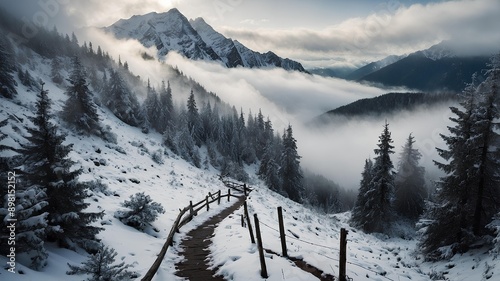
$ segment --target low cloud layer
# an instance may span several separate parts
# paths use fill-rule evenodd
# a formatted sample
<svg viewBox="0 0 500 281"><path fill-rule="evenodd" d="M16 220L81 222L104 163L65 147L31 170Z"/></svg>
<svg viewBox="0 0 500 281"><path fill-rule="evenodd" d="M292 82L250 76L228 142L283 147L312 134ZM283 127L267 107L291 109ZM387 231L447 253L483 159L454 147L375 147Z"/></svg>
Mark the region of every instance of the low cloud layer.
<svg viewBox="0 0 500 281"><path fill-rule="evenodd" d="M449 123L449 114L448 105L440 105L429 108L422 108L414 112L402 112L385 116L360 119L339 121L321 129L312 128L306 124L313 117L326 111L362 98L371 97L386 93L387 91L341 80L288 72L277 69L272 70L252 69L228 69L212 63L189 61L176 54L169 54L166 61L170 64L177 66L187 75L192 77L211 91L215 92L225 101L246 112L250 110L255 113L260 109L271 118L276 132L281 132L290 123L293 127L304 167L321 174L348 188L357 189L365 159L375 157L374 151L385 121L389 122L397 152L392 158L396 167L399 152L409 134L413 133L417 141L416 145L423 154L422 164L427 168L429 180L436 180L440 174L431 161L439 159L435 147L444 147L439 134L446 133L446 127Z"/></svg>

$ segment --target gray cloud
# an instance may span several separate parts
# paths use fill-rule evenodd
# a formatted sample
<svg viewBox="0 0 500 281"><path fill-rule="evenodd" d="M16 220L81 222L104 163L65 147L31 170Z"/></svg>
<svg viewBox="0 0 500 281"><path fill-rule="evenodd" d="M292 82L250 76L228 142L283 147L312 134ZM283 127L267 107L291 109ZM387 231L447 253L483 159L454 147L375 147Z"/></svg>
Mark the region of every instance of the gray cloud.
<svg viewBox="0 0 500 281"><path fill-rule="evenodd" d="M417 140L418 147L424 156L422 163L427 169L429 179L436 180L441 175L434 166L432 160L439 159L435 146L444 147L439 133L447 133L446 126L450 124L449 118L450 112L445 104L412 112L401 112L376 118L342 121L320 129L315 129L305 124L311 118L332 109L359 99L384 94L384 90L337 79L325 78L297 73L292 73L277 69L272 70L235 68L229 69L213 63L189 61L176 54L169 54L166 63L177 66L187 75L200 82L207 90L215 92L225 101L246 113L249 109L256 114L260 108L264 114L270 117L276 132L280 133L290 123L293 127L304 167L329 178L348 188L357 189L365 158L374 157L373 149L375 148L385 120L389 122L397 153L399 152L409 134L413 133ZM396 165L398 159L398 154L391 157Z"/></svg>
<svg viewBox="0 0 500 281"><path fill-rule="evenodd" d="M455 44L458 50L467 53L491 53L497 51L500 45L500 34L498 30L500 23L500 1L494 0L462 0L423 5L417 4L407 7L400 7L395 11L383 10L364 18L353 18L331 27L320 30L301 29L289 30L271 30L265 29L253 30L225 27L223 33L261 51L270 50L276 50L281 55L304 60L337 56L345 56L359 62L367 59L380 58L392 54L403 54L426 48L443 40L451 39Z"/></svg>

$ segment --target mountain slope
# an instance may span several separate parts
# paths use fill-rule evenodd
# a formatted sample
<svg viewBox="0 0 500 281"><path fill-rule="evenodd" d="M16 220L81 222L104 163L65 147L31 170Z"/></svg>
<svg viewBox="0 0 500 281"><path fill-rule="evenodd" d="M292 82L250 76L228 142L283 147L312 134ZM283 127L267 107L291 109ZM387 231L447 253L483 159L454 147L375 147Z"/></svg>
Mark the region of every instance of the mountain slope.
<svg viewBox="0 0 500 281"><path fill-rule="evenodd" d="M489 56L469 56L459 55L449 47L447 41L433 46L431 48L413 53L405 57L375 71L372 71L359 78L357 77L364 74L361 68L359 73L353 73L352 78L361 81L365 81L380 84L387 86L400 86L423 91L446 91L461 92L466 83L470 82L472 74L476 73L481 74L489 60ZM375 70L372 64L365 66L366 70Z"/></svg>
<svg viewBox="0 0 500 281"><path fill-rule="evenodd" d="M189 21L192 26L198 33L204 41L208 43L212 48L219 56L222 60L228 67L232 67L243 66L243 61L233 41L225 37L221 34L216 31L201 18L194 19Z"/></svg>
<svg viewBox="0 0 500 281"><path fill-rule="evenodd" d="M195 60L217 61L228 67L237 67L239 66L251 68L278 67L287 70L294 70L303 72L307 72L300 63L286 58L281 58L271 51L263 54L249 49L237 41L234 41L224 36L216 31L201 18L189 21L177 9L173 9L165 13L151 13L144 15L136 15L128 19L122 19L108 27L104 28L105 31L112 34L119 39L135 39L142 43L146 47L156 46L159 56L164 56L170 51L176 51L188 58Z"/></svg>
<svg viewBox="0 0 500 281"><path fill-rule="evenodd" d="M313 124L321 125L325 124L326 125L337 118L363 117L375 115L375 116L394 113L394 112L404 110L412 110L422 105L429 106L441 103L452 103L456 96L452 94L436 94L414 93L389 93L377 97L361 99L354 102L329 111L319 116L312 121Z"/></svg>
<svg viewBox="0 0 500 281"><path fill-rule="evenodd" d="M368 64L352 72L348 75L347 74L346 79L351 80L357 80L365 76L381 69L406 57L407 56L401 56L391 55L381 60L374 62Z"/></svg>

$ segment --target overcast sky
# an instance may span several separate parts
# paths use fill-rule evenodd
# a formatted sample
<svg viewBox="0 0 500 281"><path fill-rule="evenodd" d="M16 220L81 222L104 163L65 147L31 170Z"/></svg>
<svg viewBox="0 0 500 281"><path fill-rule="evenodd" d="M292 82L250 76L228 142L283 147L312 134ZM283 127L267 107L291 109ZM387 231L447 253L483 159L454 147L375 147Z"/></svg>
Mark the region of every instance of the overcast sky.
<svg viewBox="0 0 500 281"><path fill-rule="evenodd" d="M128 18L135 14L143 14L153 11L162 12L176 6L188 18L202 17L217 30L229 37L236 39L250 47L262 52L272 50L280 55L301 61L307 66L355 66L393 54L403 54L426 48L443 40L451 39L463 51L471 53L486 52L494 52L500 50L500 0L460 0L454 1L432 0L353 0L349 1L337 0L174 0L84 0L80 1L60 0L25 0L23 1L1 1L0 5L30 21L44 21L43 13L48 14L49 24L59 23L59 29L65 32L85 26L107 26L122 18Z"/></svg>

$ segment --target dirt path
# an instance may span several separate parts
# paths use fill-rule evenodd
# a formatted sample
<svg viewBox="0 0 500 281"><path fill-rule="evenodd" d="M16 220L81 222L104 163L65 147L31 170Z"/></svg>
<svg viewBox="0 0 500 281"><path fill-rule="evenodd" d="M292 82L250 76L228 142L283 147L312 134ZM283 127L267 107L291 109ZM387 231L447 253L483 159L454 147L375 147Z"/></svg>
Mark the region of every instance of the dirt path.
<svg viewBox="0 0 500 281"><path fill-rule="evenodd" d="M177 271L176 276L187 278L187 279L193 281L201 280L206 281L214 280L217 281L225 281L222 277L214 275L216 274L215 270L208 270L208 257L210 253L209 248L211 241L210 239L213 237L215 228L220 222L242 206L245 197L240 197L232 206L225 209L217 215L211 218L195 229L191 230L181 244L181 248L185 250L181 254L185 257L184 261L176 264Z"/></svg>

